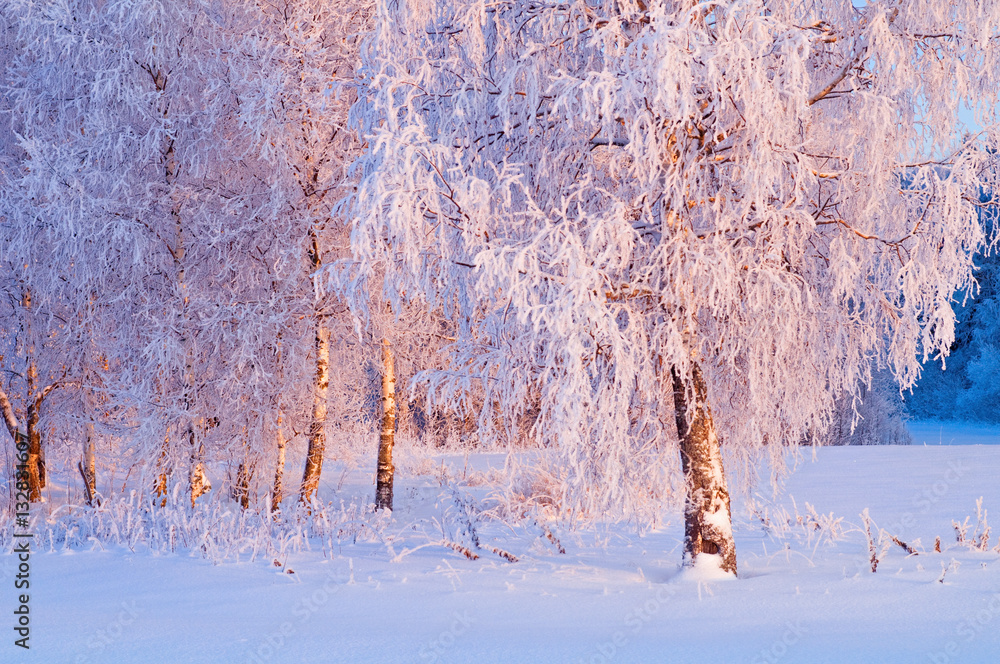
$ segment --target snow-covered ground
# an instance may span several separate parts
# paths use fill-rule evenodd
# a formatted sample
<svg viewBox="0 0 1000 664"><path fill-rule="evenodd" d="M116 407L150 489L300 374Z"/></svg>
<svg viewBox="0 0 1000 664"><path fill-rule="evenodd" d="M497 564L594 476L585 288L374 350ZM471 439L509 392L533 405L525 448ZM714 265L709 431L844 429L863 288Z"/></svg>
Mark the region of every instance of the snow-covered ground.
<svg viewBox="0 0 1000 664"><path fill-rule="evenodd" d="M734 502L740 579L721 580L679 569L682 530L675 514L663 528L642 536L624 527L553 533L552 541L540 529L481 526L482 544L505 548L520 559L515 564L481 548L477 561L432 542L437 523L456 518L455 500L438 473L411 474L398 482L395 520L378 537L341 545L329 556L318 550L288 555L277 568L270 557L216 564L188 553L153 555L119 546L67 552L46 542L31 560L31 651L13 647L15 558L0 557L0 612L7 617L1 662L222 663L327 662L996 662L1000 657L1000 542L992 535L987 552L957 544L952 521L970 517L967 538L977 535L976 499L1000 521L1000 446L971 445L968 429L943 427L938 437L946 446L923 446L916 426L916 446L829 448L806 452L777 497L768 489ZM913 556L884 537L877 572L873 573L861 514L867 508L875 540L883 530L919 551ZM457 490L481 496L484 489L471 482L462 457L431 460L466 481ZM368 469L347 474L346 483L367 491ZM478 469L501 461L487 456L467 462ZM941 538L941 553L933 552L936 536Z"/></svg>
<svg viewBox="0 0 1000 664"><path fill-rule="evenodd" d="M1000 425L993 425L977 423L966 423L943 421L918 421L908 423L908 427L913 438L913 445L971 445L975 444L992 445L1000 444Z"/></svg>

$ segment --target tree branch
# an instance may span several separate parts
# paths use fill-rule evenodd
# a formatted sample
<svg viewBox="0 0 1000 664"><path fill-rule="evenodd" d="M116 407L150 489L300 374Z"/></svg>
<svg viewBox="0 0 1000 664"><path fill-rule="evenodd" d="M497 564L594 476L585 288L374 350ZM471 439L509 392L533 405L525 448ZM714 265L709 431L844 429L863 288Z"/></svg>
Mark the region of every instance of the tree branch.
<svg viewBox="0 0 1000 664"><path fill-rule="evenodd" d="M76 386L80 386L80 381L76 380L57 380L47 386L37 393L33 403L37 413L37 411L43 401L54 389L61 387Z"/></svg>
<svg viewBox="0 0 1000 664"><path fill-rule="evenodd" d="M0 389L0 411L2 411L6 427L15 442L18 440L18 428L19 424L16 417L8 396L1 386Z"/></svg>
<svg viewBox="0 0 1000 664"><path fill-rule="evenodd" d="M846 77L848 73L855 65L867 48L866 41L862 39L860 44L856 46L851 57L849 57L842 67L826 86L820 91L809 99L808 104L810 106L823 99L835 89Z"/></svg>

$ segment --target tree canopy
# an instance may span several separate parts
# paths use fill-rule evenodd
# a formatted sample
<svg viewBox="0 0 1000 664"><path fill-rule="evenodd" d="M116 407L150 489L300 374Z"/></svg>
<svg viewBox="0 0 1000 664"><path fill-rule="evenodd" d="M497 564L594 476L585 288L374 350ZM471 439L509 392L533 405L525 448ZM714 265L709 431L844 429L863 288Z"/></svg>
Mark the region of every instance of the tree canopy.
<svg viewBox="0 0 1000 664"><path fill-rule="evenodd" d="M427 376L443 394L457 381L478 380L489 397L479 423L488 430L499 412L515 412L534 389L540 404L535 436L558 447L563 455L562 500L591 512L646 505L671 457L669 417L663 415L672 369L683 375L700 365L725 447L733 455L776 453L826 427L836 397L856 391L877 366L887 365L905 388L918 378L922 358L947 351L954 337L953 293L973 283L972 257L986 241L976 192L994 185L995 108L982 108L983 132L963 137L956 116L961 105L997 96L998 59L994 29L999 9L988 3L754 2L541 2L488 5L478 2L381 2L362 71L368 90L352 112L369 145L354 206L352 245L362 277L382 268L389 299L422 299L454 310L464 324L448 371Z"/></svg>

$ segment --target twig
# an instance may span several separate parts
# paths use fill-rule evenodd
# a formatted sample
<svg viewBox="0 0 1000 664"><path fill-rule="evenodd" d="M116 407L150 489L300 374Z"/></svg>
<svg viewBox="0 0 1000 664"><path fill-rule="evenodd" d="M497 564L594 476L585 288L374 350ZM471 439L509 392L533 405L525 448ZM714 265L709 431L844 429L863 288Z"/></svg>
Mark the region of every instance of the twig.
<svg viewBox="0 0 1000 664"><path fill-rule="evenodd" d="M463 554L467 558L470 560L477 560L479 556L468 548L458 543L445 540L441 540L438 544L445 546Z"/></svg>
<svg viewBox="0 0 1000 664"><path fill-rule="evenodd" d="M897 538L897 537L893 535L889 535L891 541L906 551L908 555L918 555L918 553L913 547Z"/></svg>

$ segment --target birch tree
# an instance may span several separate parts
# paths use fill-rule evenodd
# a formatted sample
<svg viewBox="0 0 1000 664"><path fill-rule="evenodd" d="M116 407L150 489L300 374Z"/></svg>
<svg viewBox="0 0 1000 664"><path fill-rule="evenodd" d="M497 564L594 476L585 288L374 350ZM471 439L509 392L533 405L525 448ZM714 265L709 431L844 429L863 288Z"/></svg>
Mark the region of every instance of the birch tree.
<svg viewBox="0 0 1000 664"><path fill-rule="evenodd" d="M685 480L685 560L704 559L737 572L722 451L730 462L772 456L826 428L836 398L869 381L874 367L887 366L905 388L919 376L921 358L947 353L955 331L952 293L973 283L972 256L987 240L977 215L979 190L992 188L996 119L997 86L1000 7L987 3L881 1L858 7L834 1L660 2L378 2L374 33L363 54L366 91L352 113L369 146L354 206L352 244L362 284L384 269L384 294L394 306L407 301L444 307L461 322L449 370L428 377L440 395L477 381L487 396L479 428L489 430L498 411L515 414L533 385L541 391L535 438L559 449L561 468L550 491L571 514L656 516L678 451ZM958 134L957 112L964 103L979 108L981 132L970 138Z"/></svg>
<svg viewBox="0 0 1000 664"><path fill-rule="evenodd" d="M104 338L116 338L127 360L118 365L118 406L130 408L141 459L159 460L159 488L166 489L168 474L180 470L192 502L208 488L205 464L213 452L223 457L244 446L250 429L271 427L260 406L284 387L273 382L274 338L289 314L288 302L274 298L275 267L290 249L264 211L271 192L262 161L250 150L238 118L239 97L228 66L241 54L232 49L232 36L253 30L255 18L240 5L191 2L54 2L10 0L1 6L17 25L20 50L10 66L9 98L24 157L12 175L7 209L18 216L10 251L26 255L43 243L46 261L30 271L45 293L60 292L73 311L84 311L97 293L96 309L114 312L115 330ZM73 265L73 276L60 285L63 272L52 266Z"/></svg>
<svg viewBox="0 0 1000 664"><path fill-rule="evenodd" d="M298 291L289 296L297 299L301 317L312 325L312 369L311 408L307 430L308 447L299 495L300 502L308 503L319 486L326 447L332 328L345 329L331 319L337 316L349 322L344 305L315 298L310 276L346 251L346 225L334 206L351 184L346 169L362 147L346 125L347 111L354 93L352 83L357 62L360 35L370 17L370 4L308 1L259 6L260 31L243 39L244 51L256 54L240 62L243 83L241 119L263 161L271 166L268 177L272 186L270 217L292 237L299 255L286 257L290 265L298 262ZM276 497L282 493L284 437L280 430L275 443L279 460L273 492Z"/></svg>
<svg viewBox="0 0 1000 664"><path fill-rule="evenodd" d="M376 509L393 509L393 489L394 477L393 452L396 428L396 393L395 360L392 348L388 341L384 339L382 346L382 374L381 378L382 392L382 423L379 442L377 461L375 502Z"/></svg>

